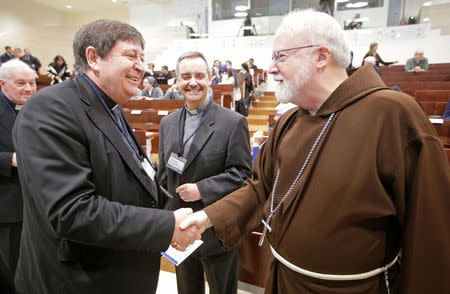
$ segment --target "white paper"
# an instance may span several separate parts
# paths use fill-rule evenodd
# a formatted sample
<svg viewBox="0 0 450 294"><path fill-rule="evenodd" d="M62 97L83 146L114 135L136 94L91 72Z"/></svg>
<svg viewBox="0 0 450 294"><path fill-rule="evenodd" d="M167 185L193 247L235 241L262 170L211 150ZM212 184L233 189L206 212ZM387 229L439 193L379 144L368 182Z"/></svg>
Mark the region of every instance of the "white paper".
<svg viewBox="0 0 450 294"><path fill-rule="evenodd" d="M138 115L142 113L142 110L131 110L131 114L135 114Z"/></svg>
<svg viewBox="0 0 450 294"><path fill-rule="evenodd" d="M187 247L185 251L180 251L171 246L169 246L168 250L164 252L161 252L161 255L165 257L177 266L182 263L185 259L195 251L199 246L203 244L203 240L196 240L194 243Z"/></svg>
<svg viewBox="0 0 450 294"><path fill-rule="evenodd" d="M430 122L436 124L443 124L443 119L439 118L429 118Z"/></svg>
<svg viewBox="0 0 450 294"><path fill-rule="evenodd" d="M169 111L165 110L159 110L158 113L158 115L168 115Z"/></svg>

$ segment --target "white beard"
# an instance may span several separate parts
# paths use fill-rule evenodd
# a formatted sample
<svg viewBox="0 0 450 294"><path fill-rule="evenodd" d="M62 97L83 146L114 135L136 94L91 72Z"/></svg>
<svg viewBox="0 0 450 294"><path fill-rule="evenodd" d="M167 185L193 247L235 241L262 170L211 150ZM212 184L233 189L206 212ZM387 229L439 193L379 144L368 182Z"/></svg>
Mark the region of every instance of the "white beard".
<svg viewBox="0 0 450 294"><path fill-rule="evenodd" d="M309 61L304 63L302 63L298 70L295 74L294 77L290 80L285 79L283 75L279 74L274 77L275 81L283 80L283 84L278 83L275 94L277 100L281 103L286 103L290 102L298 95L301 88L308 82L312 75L312 65Z"/></svg>

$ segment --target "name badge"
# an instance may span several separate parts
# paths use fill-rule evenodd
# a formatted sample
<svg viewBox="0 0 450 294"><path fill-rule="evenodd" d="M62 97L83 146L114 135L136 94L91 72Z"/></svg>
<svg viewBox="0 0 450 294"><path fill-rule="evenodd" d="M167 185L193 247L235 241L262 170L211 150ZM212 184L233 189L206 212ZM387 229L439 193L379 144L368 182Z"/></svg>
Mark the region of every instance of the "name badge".
<svg viewBox="0 0 450 294"><path fill-rule="evenodd" d="M180 157L176 154L172 152L167 164L167 167L176 172L179 174L182 174L187 160L184 158L180 156Z"/></svg>
<svg viewBox="0 0 450 294"><path fill-rule="evenodd" d="M144 169L144 170L148 176L153 182L156 173L155 171L149 162L147 158L144 158L142 161L142 165Z"/></svg>

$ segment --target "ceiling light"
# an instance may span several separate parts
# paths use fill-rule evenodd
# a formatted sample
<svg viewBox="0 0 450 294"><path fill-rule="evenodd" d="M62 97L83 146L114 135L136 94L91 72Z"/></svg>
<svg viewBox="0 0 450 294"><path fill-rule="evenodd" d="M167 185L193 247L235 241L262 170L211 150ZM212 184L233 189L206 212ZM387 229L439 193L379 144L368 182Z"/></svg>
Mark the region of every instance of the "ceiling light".
<svg viewBox="0 0 450 294"><path fill-rule="evenodd" d="M113 3L116 3L118 1L116 0L112 0Z"/></svg>
<svg viewBox="0 0 450 294"><path fill-rule="evenodd" d="M71 9L73 7L70 5L66 5L66 8Z"/></svg>
<svg viewBox="0 0 450 294"><path fill-rule="evenodd" d="M431 6L431 2L426 2L422 4L424 5L422 6Z"/></svg>
<svg viewBox="0 0 450 294"><path fill-rule="evenodd" d="M429 22L430 18L429 20L429 17L427 17L423 19L423 22Z"/></svg>
<svg viewBox="0 0 450 294"><path fill-rule="evenodd" d="M247 6L243 5L239 5L235 7L235 10L238 11L246 11L250 8Z"/></svg>
<svg viewBox="0 0 450 294"><path fill-rule="evenodd" d="M233 16L238 17L245 17L249 14L246 12L237 12L233 14L235 15Z"/></svg>

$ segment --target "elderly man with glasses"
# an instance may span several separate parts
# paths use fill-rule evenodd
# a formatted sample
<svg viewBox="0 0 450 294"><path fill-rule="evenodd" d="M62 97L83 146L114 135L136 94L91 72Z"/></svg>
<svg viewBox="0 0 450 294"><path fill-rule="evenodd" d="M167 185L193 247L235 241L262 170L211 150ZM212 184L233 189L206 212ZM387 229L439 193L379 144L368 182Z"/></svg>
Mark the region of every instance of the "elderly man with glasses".
<svg viewBox="0 0 450 294"><path fill-rule="evenodd" d="M275 36L273 61L269 69L278 83L276 95L280 102L291 102L299 106L284 114L277 122L267 142L262 146L255 163L252 179L245 182L243 187L199 212L193 214L180 224L182 228L195 224L202 229L213 226L216 234L226 248L232 247L240 236L264 224L259 244L269 243L274 258L265 293L318 293L325 294L350 293L357 294L406 293L450 293L448 274L450 270L448 227L450 222L449 205L450 169L438 136L417 102L410 96L388 89L371 66L364 66L348 77L345 70L350 58L350 51L339 24L327 14L307 10L290 13L283 21Z"/></svg>

